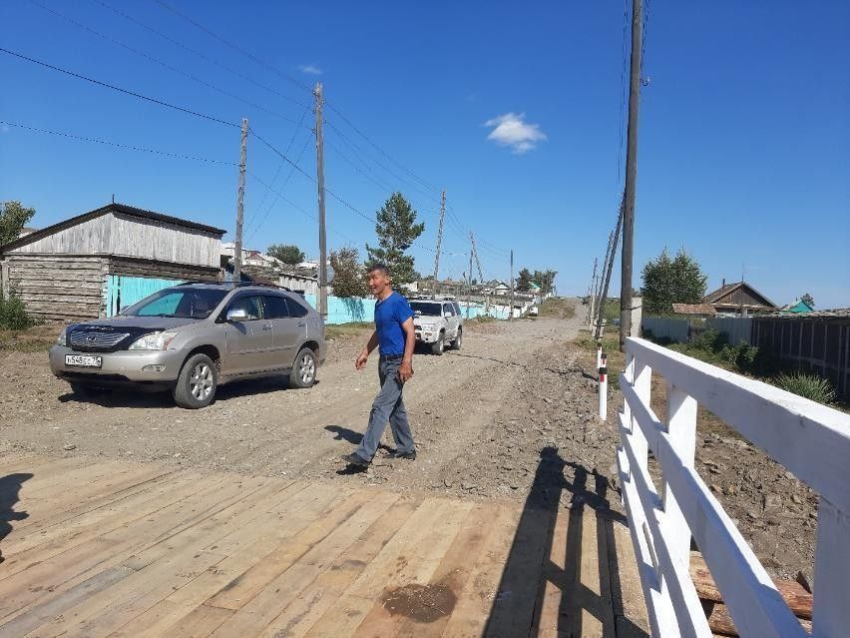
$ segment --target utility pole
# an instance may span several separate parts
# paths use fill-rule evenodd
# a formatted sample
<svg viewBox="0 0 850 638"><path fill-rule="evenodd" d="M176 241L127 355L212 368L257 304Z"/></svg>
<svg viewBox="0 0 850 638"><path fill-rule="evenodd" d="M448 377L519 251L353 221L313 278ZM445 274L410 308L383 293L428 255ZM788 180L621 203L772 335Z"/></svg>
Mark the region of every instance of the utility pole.
<svg viewBox="0 0 850 638"><path fill-rule="evenodd" d="M594 258L592 281L590 291L589 302L588 323L592 328L593 321L595 317L595 313L594 313L596 298L597 276L598 258Z"/></svg>
<svg viewBox="0 0 850 638"><path fill-rule="evenodd" d="M510 259L510 268L511 272L510 277L510 303L509 320L513 322L514 302L514 290L515 286L514 277L514 252L511 248Z"/></svg>
<svg viewBox="0 0 850 638"><path fill-rule="evenodd" d="M327 300L327 265L326 242L325 211L325 195L323 163L323 117L322 113L323 101L322 84L317 82L314 90L316 123L317 173L319 217L319 250L320 254L318 274L319 278L319 294L317 302L317 311L323 318L327 318L328 313Z"/></svg>
<svg viewBox="0 0 850 638"><path fill-rule="evenodd" d="M605 306L609 288L611 276L616 255L619 237L625 214L625 197L621 202L616 228L614 232L612 245L608 262L604 266L605 270L602 274L602 283L597 314L597 325L595 334L595 338L598 339L602 337L602 324L604 317ZM621 291L621 330L620 334L621 344L621 349L624 345L625 335L628 336L628 332L622 333L622 323L624 314L622 311L622 289ZM629 297L631 300L631 286L629 286ZM624 264L626 259L624 250L623 259ZM631 312L629 309L628 315L631 319Z"/></svg>
<svg viewBox="0 0 850 638"><path fill-rule="evenodd" d="M472 238L472 233L470 233L470 237L472 244L470 250L469 268L467 278L467 314L466 319L469 320L470 318L471 306L472 284L473 255L474 253L474 241Z"/></svg>
<svg viewBox="0 0 850 638"><path fill-rule="evenodd" d="M244 210L244 200L247 154L248 122L248 118L243 118L241 130L241 143L237 199L237 213L234 256L234 280L237 285L241 282L242 258L242 242Z"/></svg>
<svg viewBox="0 0 850 638"><path fill-rule="evenodd" d="M437 290L439 266L441 251L441 247L445 214L446 193L444 189L442 192L441 205L441 211L437 243L435 263L433 297L436 298Z"/></svg>
<svg viewBox="0 0 850 638"><path fill-rule="evenodd" d="M479 285L484 285L484 278L483 271L475 243L474 234L470 232L470 237L472 245L472 252L474 256L479 276ZM485 299L485 313L489 312L489 295L487 295Z"/></svg>
<svg viewBox="0 0 850 638"><path fill-rule="evenodd" d="M623 242L620 311L621 315L619 340L621 352L625 347L625 340L631 333L632 301L632 280L637 159L638 114L641 80L642 28L642 0L633 0L632 19L632 29L629 108L627 139L626 181L625 186L623 225Z"/></svg>

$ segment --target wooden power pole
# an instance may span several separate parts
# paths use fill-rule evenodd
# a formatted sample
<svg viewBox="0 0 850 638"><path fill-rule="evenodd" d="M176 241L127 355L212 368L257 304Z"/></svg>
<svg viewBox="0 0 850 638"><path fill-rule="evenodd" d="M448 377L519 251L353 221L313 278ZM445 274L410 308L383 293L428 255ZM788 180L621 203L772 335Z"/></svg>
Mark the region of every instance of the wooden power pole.
<svg viewBox="0 0 850 638"><path fill-rule="evenodd" d="M474 257L474 240L472 237L472 233L470 233L471 246L470 251L469 268L467 278L467 314L466 319L470 320L471 306L472 284L473 255Z"/></svg>
<svg viewBox="0 0 850 638"><path fill-rule="evenodd" d="M326 242L325 193L323 163L323 99L322 84L318 81L314 90L316 124L317 172L319 219L319 265L318 269L319 289L317 304L317 311L323 318L327 318L328 313L327 300L327 265Z"/></svg>
<svg viewBox="0 0 850 638"><path fill-rule="evenodd" d="M639 103L641 80L642 30L642 0L633 0L630 80L629 109L627 140L626 180L625 187L623 225L623 241L620 308L621 317L620 326L620 351L624 350L626 338L631 335L633 249L637 162L637 144Z"/></svg>
<svg viewBox="0 0 850 638"><path fill-rule="evenodd" d="M443 232L445 213L446 193L443 189L441 200L441 210L439 227L436 251L433 290L433 295L436 299L438 281L439 265Z"/></svg>
<svg viewBox="0 0 850 638"><path fill-rule="evenodd" d="M247 154L248 122L248 118L243 118L241 129L241 143L237 198L237 215L234 254L234 280L237 284L241 282L242 259L242 251L244 208L244 200Z"/></svg>
<svg viewBox="0 0 850 638"><path fill-rule="evenodd" d="M593 271L589 298L588 324L592 327L595 316L594 312L596 299L597 275L598 259L594 257Z"/></svg>
<svg viewBox="0 0 850 638"><path fill-rule="evenodd" d="M514 303L514 291L515 287L514 276L514 252L511 248L510 257L510 301L509 320L513 321Z"/></svg>

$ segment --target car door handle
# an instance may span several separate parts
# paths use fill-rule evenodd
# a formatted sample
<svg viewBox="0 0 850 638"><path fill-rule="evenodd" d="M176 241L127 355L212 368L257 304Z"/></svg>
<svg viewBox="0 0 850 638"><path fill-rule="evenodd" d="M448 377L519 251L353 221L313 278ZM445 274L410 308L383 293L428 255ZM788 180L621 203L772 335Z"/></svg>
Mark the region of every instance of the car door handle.
<svg viewBox="0 0 850 638"><path fill-rule="evenodd" d="M262 326L262 330L265 331L272 330L272 325L270 324L266 324Z"/></svg>

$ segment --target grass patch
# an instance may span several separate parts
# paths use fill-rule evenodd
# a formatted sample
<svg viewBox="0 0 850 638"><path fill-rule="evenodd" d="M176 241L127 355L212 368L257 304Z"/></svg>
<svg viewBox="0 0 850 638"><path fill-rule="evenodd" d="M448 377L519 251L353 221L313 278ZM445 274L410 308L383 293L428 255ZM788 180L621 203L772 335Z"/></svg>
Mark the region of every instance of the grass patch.
<svg viewBox="0 0 850 638"><path fill-rule="evenodd" d="M374 330L374 325L370 322L360 322L356 323L333 325L326 325L325 330L325 336L327 340L337 340L361 336L363 336L368 332Z"/></svg>
<svg viewBox="0 0 850 638"><path fill-rule="evenodd" d="M46 352L55 342L63 326L58 324L43 324L24 330L6 330L0 329L0 351L27 352Z"/></svg>
<svg viewBox="0 0 850 638"><path fill-rule="evenodd" d="M563 298L557 298L553 297L543 301L539 308L539 317L551 317L563 319L573 318L575 315L575 305L573 301Z"/></svg>

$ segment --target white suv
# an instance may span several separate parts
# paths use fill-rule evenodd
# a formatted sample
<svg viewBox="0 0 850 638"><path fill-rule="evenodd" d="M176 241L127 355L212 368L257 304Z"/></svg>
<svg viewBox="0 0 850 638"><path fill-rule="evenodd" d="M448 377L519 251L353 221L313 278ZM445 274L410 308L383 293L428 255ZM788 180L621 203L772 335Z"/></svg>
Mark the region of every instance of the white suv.
<svg viewBox="0 0 850 638"><path fill-rule="evenodd" d="M454 350L461 350L463 334L463 320L460 306L457 302L445 300L411 300L410 305L414 312L414 324L417 343L428 344L433 354L442 355L447 345Z"/></svg>

